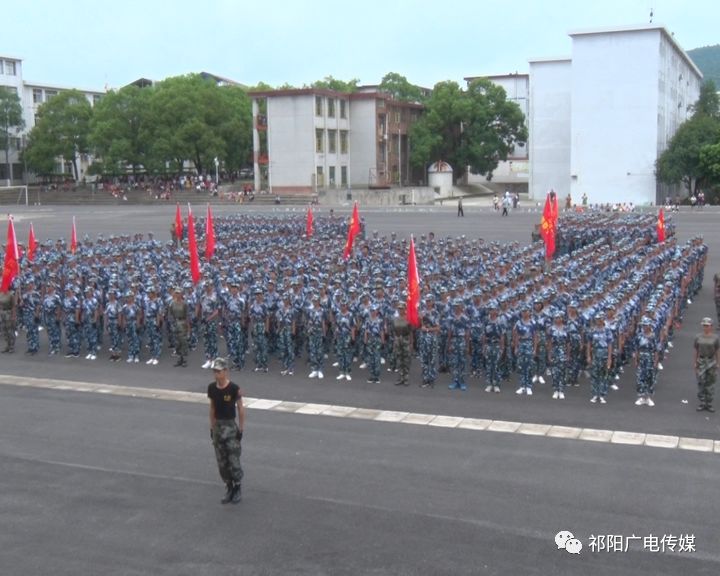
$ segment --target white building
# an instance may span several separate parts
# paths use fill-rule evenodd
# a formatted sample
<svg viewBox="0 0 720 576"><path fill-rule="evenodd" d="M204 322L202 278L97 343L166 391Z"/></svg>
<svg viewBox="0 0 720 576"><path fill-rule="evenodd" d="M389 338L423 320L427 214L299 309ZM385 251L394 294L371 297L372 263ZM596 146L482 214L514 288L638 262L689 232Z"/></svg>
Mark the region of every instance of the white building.
<svg viewBox="0 0 720 576"><path fill-rule="evenodd" d="M529 177L529 148L527 143L517 143L506 161L500 162L493 172L491 181L498 184L504 184L513 187L517 185L523 192L527 188ZM486 78L496 85L501 87L505 90L507 100L518 105L524 115L526 126L528 126L530 100L529 73L515 73L468 77L464 78L468 84L479 78ZM467 184L483 184L487 183L486 175L467 173Z"/></svg>
<svg viewBox="0 0 720 576"><path fill-rule="evenodd" d="M24 167L20 160L20 154L28 133L35 126L37 113L40 106L62 91L74 88L24 81L22 59L0 55L0 87L14 89L20 98L22 107L25 126L23 130L14 135L11 141L10 159L13 165L12 173L15 184L26 182ZM0 165L0 181L6 181L9 177L5 155L5 142L0 144L2 161ZM91 105L95 105L105 92L76 88L85 95ZM83 155L78 160L78 165L81 179L92 161L90 157ZM58 159L57 173L66 173L71 171L62 159Z"/></svg>
<svg viewBox="0 0 720 576"><path fill-rule="evenodd" d="M564 198L568 186L575 204L586 194L590 203L634 202L637 206L662 202L670 191L660 188L655 179L655 162L681 123L691 116L690 108L699 96L702 74L664 26L655 25L603 28L572 32L572 57L567 61L531 61L530 84L531 103L530 110L530 197L542 200L552 187ZM566 151L568 131L569 137L569 163Z"/></svg>

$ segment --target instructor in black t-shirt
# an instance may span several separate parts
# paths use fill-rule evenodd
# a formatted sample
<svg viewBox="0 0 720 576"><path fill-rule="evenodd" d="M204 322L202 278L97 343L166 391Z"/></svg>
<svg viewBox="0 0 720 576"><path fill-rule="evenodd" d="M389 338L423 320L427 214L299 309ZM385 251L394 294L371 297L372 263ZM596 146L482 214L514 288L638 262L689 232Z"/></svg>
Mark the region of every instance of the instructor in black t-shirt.
<svg viewBox="0 0 720 576"><path fill-rule="evenodd" d="M210 400L210 420L211 436L213 443L220 475L227 487L227 491L221 502L237 504L241 501L241 483L243 476L243 471L240 463L241 451L241 442L243 433L245 414L241 391L237 385L229 380L227 361L223 358L217 357L211 365L216 381L208 385L207 395Z"/></svg>

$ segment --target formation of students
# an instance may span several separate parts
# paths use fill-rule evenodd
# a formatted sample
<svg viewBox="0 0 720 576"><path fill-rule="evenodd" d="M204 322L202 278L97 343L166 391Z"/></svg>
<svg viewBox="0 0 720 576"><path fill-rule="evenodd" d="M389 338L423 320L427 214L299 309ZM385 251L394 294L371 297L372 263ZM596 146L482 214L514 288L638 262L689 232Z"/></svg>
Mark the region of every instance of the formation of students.
<svg viewBox="0 0 720 576"><path fill-rule="evenodd" d="M202 348L202 368L209 368L223 345L231 368L267 372L276 366L282 376L293 376L301 369L308 378L350 380L361 370L368 383L379 383L384 372L397 373L397 384L408 384L412 357L420 362L418 385L431 388L444 379L451 389L466 390L472 378L488 393L499 393L510 385L516 394L530 396L549 379L553 398L560 400L585 376L590 380L590 402L604 404L623 370L636 365L637 405L653 405L658 374L684 310L702 285L707 248L699 237L679 246L668 221L668 241L654 242L655 216L638 214L562 214L558 228L563 234L564 253L547 265L542 244L522 246L458 237L436 238L433 232L415 239L421 283L420 327L414 330L405 320L408 239L364 233L348 261L341 256L348 224L335 216L315 218L315 235L306 239L304 217L244 215L215 219L216 255L202 266L203 281L196 286L190 280L187 247L134 235L87 240L70 256L63 241L40 245L33 263L21 262L21 273L10 292L0 295L0 317L7 352L14 352L16 327L24 328L27 354L40 352L41 329L46 334L48 354L95 361L106 347L111 360L155 366L173 353L176 367L186 366L193 349ZM202 237L204 222L199 220L196 233Z"/></svg>

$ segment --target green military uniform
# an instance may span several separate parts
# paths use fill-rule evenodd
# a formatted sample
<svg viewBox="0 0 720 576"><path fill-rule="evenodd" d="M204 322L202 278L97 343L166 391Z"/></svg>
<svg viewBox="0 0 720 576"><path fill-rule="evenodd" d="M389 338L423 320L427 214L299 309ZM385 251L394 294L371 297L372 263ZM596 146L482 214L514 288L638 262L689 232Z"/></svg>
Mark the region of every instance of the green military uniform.
<svg viewBox="0 0 720 576"><path fill-rule="evenodd" d="M399 375L396 385L402 385L407 386L409 375L411 359L411 341L412 327L408 322L404 312L406 307L399 305L399 314L392 319L393 334L394 338L393 349L397 359L397 364Z"/></svg>
<svg viewBox="0 0 720 576"><path fill-rule="evenodd" d="M714 408L712 406L714 391L714 387L717 376L718 359L720 347L720 339L717 334L704 332L697 335L695 339L694 346L696 353L696 371L698 386L698 396L699 402L698 411L705 410L713 412ZM703 325L711 326L711 322L709 318L703 319Z"/></svg>
<svg viewBox="0 0 720 576"><path fill-rule="evenodd" d="M182 300L173 300L169 305L169 315L172 320L174 333L176 340L176 352L179 358L175 366L186 366L186 359L189 353L188 344L189 320L189 308L187 303ZM175 289L175 293L182 293L179 289Z"/></svg>
<svg viewBox="0 0 720 576"><path fill-rule="evenodd" d="M0 292L0 331L6 343L6 347L1 352L14 352L15 340L16 321L15 298L14 293L8 290L4 292Z"/></svg>
<svg viewBox="0 0 720 576"><path fill-rule="evenodd" d="M714 276L714 298L716 310L718 324L720 327L720 273L716 273Z"/></svg>

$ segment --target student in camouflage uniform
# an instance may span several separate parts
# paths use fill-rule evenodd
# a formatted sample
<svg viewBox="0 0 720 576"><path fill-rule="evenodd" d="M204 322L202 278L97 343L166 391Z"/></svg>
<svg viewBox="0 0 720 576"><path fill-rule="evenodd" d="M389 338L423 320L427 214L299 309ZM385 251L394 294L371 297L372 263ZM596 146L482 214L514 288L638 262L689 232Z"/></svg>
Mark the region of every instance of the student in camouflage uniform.
<svg viewBox="0 0 720 576"><path fill-rule="evenodd" d="M139 329L142 324L142 309L135 301L135 294L131 290L125 293L125 302L122 307L120 318L120 329L124 334L127 345L127 350L128 354L127 363L138 363L140 354L140 340Z"/></svg>
<svg viewBox="0 0 720 576"><path fill-rule="evenodd" d="M714 300L716 309L717 319L718 325L720 325L720 273L716 273L713 278L714 284Z"/></svg>
<svg viewBox="0 0 720 576"><path fill-rule="evenodd" d="M320 305L320 298L318 294L312 294L311 299L312 307L307 311L306 318L306 327L307 327L309 355L308 359L311 370L308 378L316 378L321 379L325 377L322 371L324 358L324 340L326 327L325 326L325 314Z"/></svg>
<svg viewBox="0 0 720 576"><path fill-rule="evenodd" d="M220 310L220 306L215 288L211 281L205 281L205 290L200 297L197 306L196 314L200 320L203 338L205 358L205 362L201 367L205 369L210 367L214 358L217 356L217 324Z"/></svg>
<svg viewBox="0 0 720 576"><path fill-rule="evenodd" d="M548 328L547 335L547 348L551 369L553 392L552 399L565 399L564 393L567 383L567 372L570 342L569 334L563 322L563 313L558 310L553 314L553 324Z"/></svg>
<svg viewBox="0 0 720 576"><path fill-rule="evenodd" d="M439 315L435 307L435 300L433 294L427 294L424 299L424 309L422 313L420 333L420 355L422 371L422 382L421 387L433 387L438 375L437 369L438 357L438 335L440 330L439 319Z"/></svg>
<svg viewBox="0 0 720 576"><path fill-rule="evenodd" d="M368 383L378 384L380 381L381 357L381 351L385 337L385 333L383 327L383 322L379 315L379 306L373 303L370 307L370 316L364 324L364 336L365 348L367 356L367 364L369 371Z"/></svg>
<svg viewBox="0 0 720 576"><path fill-rule="evenodd" d="M652 398L654 392L658 358L658 344L657 339L653 330L653 324L651 319L647 317L643 317L640 323L642 331L637 337L637 341L635 346L634 359L636 370L636 388L638 397L635 403L637 406L643 405L654 406L654 402Z"/></svg>
<svg viewBox="0 0 720 576"><path fill-rule="evenodd" d="M62 308L62 301L56 290L56 286L52 283L47 286L47 292L42 302L43 325L45 326L48 336L50 349L49 354L54 355L59 353L61 345L61 330Z"/></svg>
<svg viewBox="0 0 720 576"><path fill-rule="evenodd" d="M224 504L230 503L236 504L241 501L241 484L244 473L241 464L241 443L244 429L245 411L242 399L242 393L238 386L229 380L227 361L223 358L215 358L211 365L216 380L207 386L207 395L210 400L209 418L210 422L210 433L214 448L219 472L221 477L227 488L225 496L220 500Z"/></svg>
<svg viewBox="0 0 720 576"><path fill-rule="evenodd" d="M65 358L74 358L79 357L81 344L80 327L80 303L72 286L68 285L65 290L65 297L62 304L63 308L63 320L66 338L68 345L68 351Z"/></svg>
<svg viewBox="0 0 720 576"><path fill-rule="evenodd" d="M582 341L583 343L582 324L582 320L579 316L578 311L578 302L573 300L569 304L567 310L567 318L565 323L569 338L569 354L568 359L569 363L567 375L568 377L568 385L576 387L579 386L579 376L583 360Z"/></svg>
<svg viewBox="0 0 720 576"><path fill-rule="evenodd" d="M15 343L16 317L16 300L14 292L11 290L0 292L0 330L7 346L1 351L4 353L10 353L14 352Z"/></svg>
<svg viewBox="0 0 720 576"><path fill-rule="evenodd" d="M282 298L281 303L276 313L276 323L278 335L278 352L282 367L280 375L293 375L294 371L295 353L295 344L294 340L295 330L295 313L292 306L292 295L289 293L285 293Z"/></svg>
<svg viewBox="0 0 720 576"><path fill-rule="evenodd" d="M96 360L97 344L97 323L99 316L99 304L94 295L94 288L88 285L85 290L85 297L81 304L81 318L83 334L87 345L87 352L86 359L91 360Z"/></svg>
<svg viewBox="0 0 720 576"><path fill-rule="evenodd" d="M228 354L232 369L242 369L245 362L243 324L245 320L246 310L245 300L240 294L240 284L238 280L232 279L229 283L229 294L225 297L223 302L222 321L226 334L226 342Z"/></svg>
<svg viewBox="0 0 720 576"><path fill-rule="evenodd" d="M173 299L168 308L168 321L171 325L171 329L174 335L175 345L175 351L179 358L174 365L176 367L186 367L187 363L186 359L189 354L188 336L191 330L190 321L190 307L184 299L181 287L176 287L173 292Z"/></svg>
<svg viewBox="0 0 720 576"><path fill-rule="evenodd" d="M513 335L513 346L517 360L517 367L520 379L520 385L516 391L517 394L524 394L532 395L534 360L537 338L535 324L532 319L531 314L531 309L529 305L524 305L521 309L521 316L514 326ZM499 386L497 390L499 393Z"/></svg>
<svg viewBox="0 0 720 576"><path fill-rule="evenodd" d="M346 298L342 296L339 301L339 309L334 315L336 356L339 370L338 380L344 379L351 381L351 372L353 348L353 341L356 337L355 330L355 321L349 309L348 303Z"/></svg>
<svg viewBox="0 0 720 576"><path fill-rule="evenodd" d="M698 394L699 404L696 410L714 412L713 399L718 366L720 362L720 339L717 334L713 333L711 318L707 317L701 321L703 332L697 335L694 342L695 354L695 369L698 385Z"/></svg>
<svg viewBox="0 0 720 576"><path fill-rule="evenodd" d="M162 351L162 323L164 315L163 304L157 295L157 289L153 284L147 288L148 293L148 297L145 302L144 311L144 319L148 337L148 343L150 351L150 357L145 363L149 365L157 365Z"/></svg>
<svg viewBox="0 0 720 576"><path fill-rule="evenodd" d="M497 301L491 300L487 307L488 317L483 328L483 335L482 346L485 355L486 373L486 377L487 385L485 389L486 392L499 392L501 383L501 365L500 365L504 350L504 339L505 329L503 321L499 314L499 307Z"/></svg>
<svg viewBox="0 0 720 576"><path fill-rule="evenodd" d="M406 316L406 300L401 296L397 303L397 310L391 320L394 339L393 348L393 352L397 362L397 366L399 373L398 379L395 384L405 386L410 385L408 380L411 362L411 356L413 332L412 327L408 322Z"/></svg>
<svg viewBox="0 0 720 576"><path fill-rule="evenodd" d="M452 306L453 312L451 317L448 322L448 354L452 376L452 381L448 389L459 389L463 391L467 391L467 386L465 380L466 356L468 350L470 337L469 332L469 320L463 311L464 304L462 300L458 298L453 301Z"/></svg>
<svg viewBox="0 0 720 576"><path fill-rule="evenodd" d="M606 398L608 391L608 382L612 359L613 337L609 330L605 327L605 312L598 312L595 317L595 325L590 331L588 335L587 362L591 369L591 402L595 403L599 400L601 404L607 404Z"/></svg>
<svg viewBox="0 0 720 576"><path fill-rule="evenodd" d="M41 297L35 288L35 281L30 277L26 282L26 287L21 297L22 314L23 324L26 330L27 349L26 354L35 355L39 350L39 335L41 304Z"/></svg>
<svg viewBox="0 0 720 576"><path fill-rule="evenodd" d="M110 339L110 357L112 361L118 361L120 357L122 339L119 324L120 315L123 307L117 298L118 294L114 289L110 289L108 293L108 301L104 310L105 323Z"/></svg>
<svg viewBox="0 0 720 576"><path fill-rule="evenodd" d="M253 291L255 298L248 311L250 326L250 332L255 350L255 372L268 372L268 351L267 336L269 324L268 313L267 308L263 301L263 291L260 287L256 287Z"/></svg>
<svg viewBox="0 0 720 576"><path fill-rule="evenodd" d="M535 353L535 359L534 374L532 378L532 382L538 382L545 385L544 375L547 370L546 332L548 325L548 319L544 309L544 304L542 298L536 298L533 304L534 308L533 320L537 337Z"/></svg>

